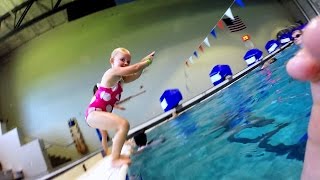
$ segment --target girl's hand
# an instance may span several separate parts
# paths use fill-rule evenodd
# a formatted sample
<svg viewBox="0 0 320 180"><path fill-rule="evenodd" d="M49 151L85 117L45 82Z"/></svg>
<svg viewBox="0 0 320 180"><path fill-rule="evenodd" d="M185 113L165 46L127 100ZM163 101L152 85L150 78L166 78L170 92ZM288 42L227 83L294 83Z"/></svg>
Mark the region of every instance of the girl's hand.
<svg viewBox="0 0 320 180"><path fill-rule="evenodd" d="M154 51L141 60L142 62L148 60L149 58L152 62L155 54L155 51Z"/></svg>

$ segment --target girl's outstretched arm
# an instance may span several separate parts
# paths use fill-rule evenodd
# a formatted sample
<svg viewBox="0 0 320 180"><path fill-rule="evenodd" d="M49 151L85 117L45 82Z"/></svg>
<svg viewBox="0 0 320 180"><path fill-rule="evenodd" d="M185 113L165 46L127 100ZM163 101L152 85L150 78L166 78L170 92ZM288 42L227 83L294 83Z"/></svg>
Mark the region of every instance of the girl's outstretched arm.
<svg viewBox="0 0 320 180"><path fill-rule="evenodd" d="M139 78L143 72L144 69L143 69L140 71L136 72L136 73L125 76L122 77L124 81L124 83L128 83L133 81ZM155 52L153 52L151 53L141 60L141 62L146 62L146 60L149 64L150 65L152 63Z"/></svg>

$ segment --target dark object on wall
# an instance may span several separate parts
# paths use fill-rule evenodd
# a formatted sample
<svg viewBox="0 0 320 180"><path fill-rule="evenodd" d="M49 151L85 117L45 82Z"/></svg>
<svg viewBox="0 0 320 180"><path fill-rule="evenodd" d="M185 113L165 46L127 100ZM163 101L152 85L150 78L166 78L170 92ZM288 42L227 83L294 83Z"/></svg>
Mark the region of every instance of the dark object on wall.
<svg viewBox="0 0 320 180"><path fill-rule="evenodd" d="M68 124L72 138L73 138L77 151L81 154L84 155L88 153L88 148L80 131L80 129L75 118L71 118L68 122Z"/></svg>
<svg viewBox="0 0 320 180"><path fill-rule="evenodd" d="M246 29L246 26L239 16L235 16L234 18L236 19L233 20L229 18L224 18L223 20L226 25L231 32L236 32Z"/></svg>
<svg viewBox="0 0 320 180"><path fill-rule="evenodd" d="M95 12L108 8L116 6L116 4L114 0L76 0L78 1L73 1L73 2L67 9L68 21L76 20L77 19Z"/></svg>

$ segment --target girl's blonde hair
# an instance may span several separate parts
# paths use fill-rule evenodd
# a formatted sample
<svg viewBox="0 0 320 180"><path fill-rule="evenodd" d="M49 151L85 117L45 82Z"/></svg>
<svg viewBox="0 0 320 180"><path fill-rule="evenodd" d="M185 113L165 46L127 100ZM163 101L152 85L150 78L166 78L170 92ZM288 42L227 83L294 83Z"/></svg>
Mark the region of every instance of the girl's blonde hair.
<svg viewBox="0 0 320 180"><path fill-rule="evenodd" d="M111 58L114 58L116 54L120 52L121 53L131 54L130 53L130 51L125 48L123 48L119 47L119 48L114 49L112 53L111 54Z"/></svg>

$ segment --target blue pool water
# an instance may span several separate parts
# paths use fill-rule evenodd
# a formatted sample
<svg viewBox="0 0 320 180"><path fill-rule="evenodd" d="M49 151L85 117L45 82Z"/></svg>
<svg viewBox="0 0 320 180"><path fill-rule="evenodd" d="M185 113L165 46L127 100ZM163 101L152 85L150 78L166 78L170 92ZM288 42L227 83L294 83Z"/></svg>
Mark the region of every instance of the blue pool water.
<svg viewBox="0 0 320 180"><path fill-rule="evenodd" d="M259 71L258 68L239 81L216 94L205 102L200 103L171 121L163 124L147 134L149 140L161 137L167 139L164 143L145 150L141 153L137 154L132 157L133 162L129 170L130 175L139 175L143 180L170 179L184 180L189 179L233 179L278 179L299 179L301 174L306 141L305 136L310 115L311 99L309 84L296 81L289 77L285 69L286 62L297 52L297 46L292 46L275 56L279 59L265 70Z"/></svg>

